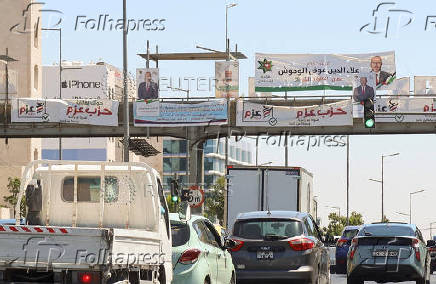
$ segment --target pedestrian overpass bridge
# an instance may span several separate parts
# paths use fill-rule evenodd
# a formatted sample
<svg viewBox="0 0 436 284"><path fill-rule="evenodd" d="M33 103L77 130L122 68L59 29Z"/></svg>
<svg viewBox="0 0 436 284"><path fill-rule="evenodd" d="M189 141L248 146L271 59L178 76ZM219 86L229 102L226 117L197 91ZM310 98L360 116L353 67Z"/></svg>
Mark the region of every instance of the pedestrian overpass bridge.
<svg viewBox="0 0 436 284"><path fill-rule="evenodd" d="M179 125L160 127L135 127L133 123L133 102L129 102L130 114L130 137L166 137L187 138L191 140L200 141L207 139L229 136L281 135L285 134L292 135L362 135L385 134L436 134L436 122L405 123L391 122L376 123L376 127L372 129L364 128L363 118L353 118L353 125L347 126L338 126L282 127L236 126L236 101L233 99L229 101L228 112L229 123L225 125L195 126L184 127ZM124 133L123 113L124 105L120 102L118 114L118 126L100 126L43 122L45 123L11 123L10 111L11 104L0 103L0 138L39 138L62 137L123 137ZM323 97L294 96L296 97L252 98L242 98L245 100L264 104L280 106L306 106L319 105L337 102L350 97ZM188 100L180 98L161 98L165 102L188 104L193 104L209 100L213 100L216 98L192 98Z"/></svg>

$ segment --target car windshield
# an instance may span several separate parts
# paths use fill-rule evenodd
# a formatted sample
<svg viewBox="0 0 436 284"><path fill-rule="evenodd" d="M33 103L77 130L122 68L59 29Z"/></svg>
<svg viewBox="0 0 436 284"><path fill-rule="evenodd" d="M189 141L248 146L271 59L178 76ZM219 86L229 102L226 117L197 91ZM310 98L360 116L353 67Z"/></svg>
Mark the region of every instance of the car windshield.
<svg viewBox="0 0 436 284"><path fill-rule="evenodd" d="M172 243L172 247L176 247L184 245L188 242L190 233L188 225L184 223L171 221L171 225Z"/></svg>
<svg viewBox="0 0 436 284"><path fill-rule="evenodd" d="M412 228L404 226L392 225L386 225L382 226L369 226L365 227L360 231L359 235L362 236L385 236L389 237L400 236L415 236L415 234Z"/></svg>
<svg viewBox="0 0 436 284"><path fill-rule="evenodd" d="M351 230L345 230L342 235L342 238L348 239L352 239L353 238L358 234L359 230L358 229L355 229Z"/></svg>
<svg viewBox="0 0 436 284"><path fill-rule="evenodd" d="M254 219L250 220L241 220L236 222L234 226L233 233L234 236L243 238L248 239L263 239L266 237L270 237L287 238L297 236L302 234L303 232L302 226L300 221L287 219Z"/></svg>

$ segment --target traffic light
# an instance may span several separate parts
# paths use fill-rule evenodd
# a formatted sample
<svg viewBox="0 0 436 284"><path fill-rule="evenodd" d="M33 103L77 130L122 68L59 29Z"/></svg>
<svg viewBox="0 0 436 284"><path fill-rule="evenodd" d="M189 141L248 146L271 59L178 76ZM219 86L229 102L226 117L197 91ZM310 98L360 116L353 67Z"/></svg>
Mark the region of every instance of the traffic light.
<svg viewBox="0 0 436 284"><path fill-rule="evenodd" d="M375 119L374 102L372 99L368 99L363 102L364 108L364 122L365 128L375 128Z"/></svg>
<svg viewBox="0 0 436 284"><path fill-rule="evenodd" d="M174 202L178 202L179 200L179 186L178 181L173 179L170 184L171 190L171 200Z"/></svg>

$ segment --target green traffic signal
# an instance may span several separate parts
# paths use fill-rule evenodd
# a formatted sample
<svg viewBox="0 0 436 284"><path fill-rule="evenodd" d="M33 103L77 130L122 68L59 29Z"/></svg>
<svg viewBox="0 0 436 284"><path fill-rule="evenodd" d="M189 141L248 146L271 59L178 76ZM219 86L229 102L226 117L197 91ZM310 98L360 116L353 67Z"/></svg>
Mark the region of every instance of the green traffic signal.
<svg viewBox="0 0 436 284"><path fill-rule="evenodd" d="M174 195L171 197L172 202L177 202L178 200L178 196Z"/></svg>
<svg viewBox="0 0 436 284"><path fill-rule="evenodd" d="M365 126L368 128L373 128L375 123L373 119L367 119L365 122Z"/></svg>

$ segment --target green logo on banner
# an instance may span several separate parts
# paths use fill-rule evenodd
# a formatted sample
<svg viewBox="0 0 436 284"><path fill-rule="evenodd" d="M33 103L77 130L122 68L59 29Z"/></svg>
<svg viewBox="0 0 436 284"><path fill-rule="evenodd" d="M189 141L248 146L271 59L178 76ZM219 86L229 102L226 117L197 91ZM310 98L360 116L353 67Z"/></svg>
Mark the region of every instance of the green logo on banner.
<svg viewBox="0 0 436 284"><path fill-rule="evenodd" d="M271 69L273 65L272 66L272 61L268 61L266 58L262 61L258 61L258 63L261 65L256 69L259 69L263 71L263 73L266 73L267 71L271 71Z"/></svg>

